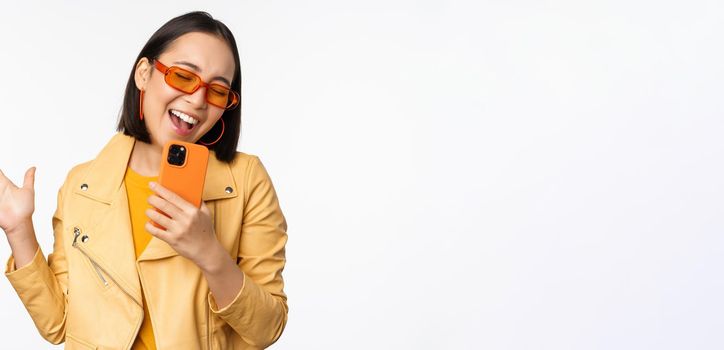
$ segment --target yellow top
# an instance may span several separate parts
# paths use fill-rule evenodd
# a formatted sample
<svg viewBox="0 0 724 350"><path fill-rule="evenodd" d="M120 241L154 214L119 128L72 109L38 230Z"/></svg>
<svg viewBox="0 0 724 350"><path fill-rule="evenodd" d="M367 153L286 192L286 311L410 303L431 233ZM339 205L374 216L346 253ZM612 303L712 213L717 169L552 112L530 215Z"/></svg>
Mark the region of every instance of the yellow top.
<svg viewBox="0 0 724 350"><path fill-rule="evenodd" d="M124 179L127 192L133 238L136 258L140 256L152 237L146 230L144 226L149 219L145 213L146 209L153 207L148 203L148 198L153 192L148 185L150 181L158 181L158 176L144 177L127 167ZM142 291L142 301L145 316L138 334L132 347L133 350L156 350L156 348L151 319L145 299L145 292Z"/></svg>

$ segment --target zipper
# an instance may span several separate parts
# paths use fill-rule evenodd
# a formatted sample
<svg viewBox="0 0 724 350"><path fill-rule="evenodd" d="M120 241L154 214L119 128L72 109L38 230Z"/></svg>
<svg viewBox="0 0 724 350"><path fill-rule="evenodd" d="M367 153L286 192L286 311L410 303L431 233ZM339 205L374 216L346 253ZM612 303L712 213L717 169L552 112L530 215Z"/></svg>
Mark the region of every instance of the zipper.
<svg viewBox="0 0 724 350"><path fill-rule="evenodd" d="M89 259L99 278L107 288L108 284L109 285L108 281L103 276L99 267L93 260L89 258ZM77 228L78 227L74 228L74 235L73 246L77 248L77 240L80 235L81 231Z"/></svg>
<svg viewBox="0 0 724 350"><path fill-rule="evenodd" d="M77 240L81 233L81 231L78 227L74 227L74 238L72 246L80 251L84 255L88 258L96 270L103 281L107 286L107 281L101 275L100 271L103 271L114 283L122 291L141 308L141 316L135 330L134 335L128 346L129 350L139 331L143 321L145 314L142 304L137 300L112 277L106 270L96 263L80 245L78 245Z"/></svg>
<svg viewBox="0 0 724 350"><path fill-rule="evenodd" d="M103 276L99 268L95 263L91 261L92 264L97 274L106 287L109 285L107 281Z"/></svg>
<svg viewBox="0 0 724 350"><path fill-rule="evenodd" d="M87 257L99 273L104 282L108 283L107 282L100 273L102 270L121 290L139 306L142 308L142 304L137 300L126 290L119 284L117 282L107 271L95 262L81 246L77 244L77 238L80 236L81 230L75 227L74 232L75 237L72 245Z"/></svg>

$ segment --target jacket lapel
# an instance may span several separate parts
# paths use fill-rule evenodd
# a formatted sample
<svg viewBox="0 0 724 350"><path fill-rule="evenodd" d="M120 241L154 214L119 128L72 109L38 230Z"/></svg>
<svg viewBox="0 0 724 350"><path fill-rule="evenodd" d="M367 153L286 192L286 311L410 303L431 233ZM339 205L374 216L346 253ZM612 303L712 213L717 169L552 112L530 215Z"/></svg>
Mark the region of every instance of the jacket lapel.
<svg viewBox="0 0 724 350"><path fill-rule="evenodd" d="M206 175L202 197L202 200L209 208L212 220L216 224L214 213L216 207L215 200L237 197L237 188L229 165L217 160L213 151L210 151L209 156ZM178 255L178 253L168 244L163 240L153 237L145 249L139 257L138 261L156 260Z"/></svg>
<svg viewBox="0 0 724 350"><path fill-rule="evenodd" d="M99 203L93 211L92 217L87 217L87 226L84 232L90 237L84 247L105 270L110 274L114 281L131 294L138 303L141 299L141 289L135 262L135 252L133 242L127 196L123 180L126 168L134 143L134 138L118 133L107 144L90 164L81 181L81 186L75 188L74 193L91 199Z"/></svg>
<svg viewBox="0 0 724 350"><path fill-rule="evenodd" d="M88 197L106 204L110 204L119 191L122 184L126 169L135 141L133 137L117 133L101 151L98 155L91 163L82 181L82 186L75 189L75 193Z"/></svg>
<svg viewBox="0 0 724 350"><path fill-rule="evenodd" d="M87 185L86 189L76 188L74 192L110 205L114 196L122 185L125 173L131 153L136 141L133 137L118 132L91 163L90 167L82 183ZM237 197L238 190L229 165L216 159L214 151L210 151L202 199L206 201ZM227 188L231 189L230 193Z"/></svg>
<svg viewBox="0 0 724 350"><path fill-rule="evenodd" d="M95 254L113 262L118 271L133 289L137 289L140 297L140 286L138 282L138 275L135 265L135 257L126 190L123 181L127 166L136 140L132 137L119 132L108 143L90 165L89 169L81 183L85 185L73 190L78 194L111 206L109 212L96 229L96 233L105 236L99 239L108 243L103 251L96 250ZM239 190L229 165L216 159L214 151L210 151L202 199L210 209L213 219L215 211L215 200L233 198L238 195ZM179 255L172 247L162 240L153 236L145 249L139 257L138 261L155 260ZM93 244L100 249L100 244ZM218 231L218 225L214 225Z"/></svg>

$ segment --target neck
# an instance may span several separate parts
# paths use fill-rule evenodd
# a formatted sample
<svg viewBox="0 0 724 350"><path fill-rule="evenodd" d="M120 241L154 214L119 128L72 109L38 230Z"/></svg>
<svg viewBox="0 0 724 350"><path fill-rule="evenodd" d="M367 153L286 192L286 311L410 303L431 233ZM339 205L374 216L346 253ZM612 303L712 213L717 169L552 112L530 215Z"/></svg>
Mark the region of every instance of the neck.
<svg viewBox="0 0 724 350"><path fill-rule="evenodd" d="M133 148L129 162L131 169L142 176L158 176L160 171L160 163L163 150L161 146L150 144L136 140L135 144Z"/></svg>

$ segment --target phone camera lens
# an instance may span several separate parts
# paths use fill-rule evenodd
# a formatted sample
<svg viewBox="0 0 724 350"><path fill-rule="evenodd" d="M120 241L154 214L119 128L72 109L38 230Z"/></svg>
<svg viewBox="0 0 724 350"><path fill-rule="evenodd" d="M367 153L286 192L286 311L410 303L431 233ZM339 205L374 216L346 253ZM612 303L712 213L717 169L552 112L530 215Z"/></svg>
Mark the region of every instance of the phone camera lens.
<svg viewBox="0 0 724 350"><path fill-rule="evenodd" d="M176 144L172 144L169 149L167 161L173 165L180 166L184 164L186 156L185 147Z"/></svg>

